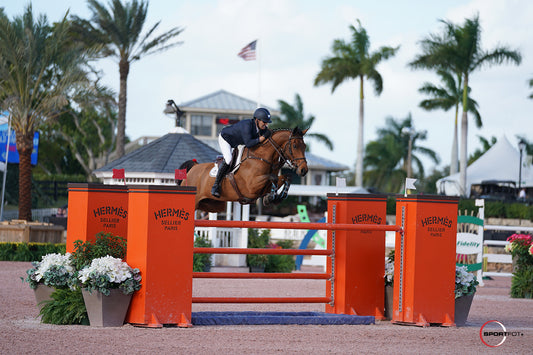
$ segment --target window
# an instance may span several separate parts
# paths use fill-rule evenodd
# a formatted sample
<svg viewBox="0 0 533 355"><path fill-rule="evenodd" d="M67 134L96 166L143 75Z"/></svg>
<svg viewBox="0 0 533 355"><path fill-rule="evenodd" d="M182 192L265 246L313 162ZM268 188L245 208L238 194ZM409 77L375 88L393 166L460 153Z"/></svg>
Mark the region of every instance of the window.
<svg viewBox="0 0 533 355"><path fill-rule="evenodd" d="M191 115L191 135L207 136L211 136L212 128L212 115Z"/></svg>
<svg viewBox="0 0 533 355"><path fill-rule="evenodd" d="M220 132L225 126L234 124L238 122L239 121L238 117L232 116L217 116L216 121L216 136L218 136Z"/></svg>

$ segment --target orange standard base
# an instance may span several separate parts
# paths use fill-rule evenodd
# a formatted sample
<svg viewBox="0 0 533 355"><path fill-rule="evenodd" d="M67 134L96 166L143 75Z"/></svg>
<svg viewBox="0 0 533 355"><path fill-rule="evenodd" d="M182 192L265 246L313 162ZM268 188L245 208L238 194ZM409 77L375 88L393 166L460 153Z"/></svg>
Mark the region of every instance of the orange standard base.
<svg viewBox="0 0 533 355"><path fill-rule="evenodd" d="M163 328L163 324L160 323L157 316L153 313L152 312L150 322L146 324L131 324L136 327L153 328ZM194 326L192 324L185 314L182 313L180 316L180 320L177 326L183 328L189 328Z"/></svg>

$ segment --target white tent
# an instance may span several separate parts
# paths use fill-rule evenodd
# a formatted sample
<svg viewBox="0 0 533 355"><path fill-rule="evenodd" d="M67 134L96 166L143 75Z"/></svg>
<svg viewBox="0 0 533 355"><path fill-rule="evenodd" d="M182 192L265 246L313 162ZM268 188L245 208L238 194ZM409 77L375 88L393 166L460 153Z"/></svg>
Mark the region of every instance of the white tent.
<svg viewBox="0 0 533 355"><path fill-rule="evenodd" d="M466 196L470 196L471 184L478 184L486 180L497 180L514 181L518 187L520 159L520 154L517 147L513 147L504 135L484 154L469 166L467 168ZM437 180L437 189L440 194L455 196L462 195L460 184L460 173L457 173ZM522 159L521 187L533 187L533 169L524 152Z"/></svg>

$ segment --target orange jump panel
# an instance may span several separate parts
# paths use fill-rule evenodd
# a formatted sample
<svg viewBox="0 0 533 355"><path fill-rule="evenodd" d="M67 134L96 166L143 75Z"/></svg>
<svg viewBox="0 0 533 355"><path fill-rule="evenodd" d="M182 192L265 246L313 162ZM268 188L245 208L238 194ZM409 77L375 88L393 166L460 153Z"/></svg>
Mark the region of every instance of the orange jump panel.
<svg viewBox="0 0 533 355"><path fill-rule="evenodd" d="M129 186L128 248L127 253L128 264L141 270L142 288L133 295L126 321L138 325L152 327L159 327L163 324L172 324L186 327L191 325L193 252L194 236L194 209L196 188L192 187L164 186Z"/></svg>
<svg viewBox="0 0 533 355"><path fill-rule="evenodd" d="M326 290L328 298L333 295L334 305L326 305L326 313L353 314L368 316L374 316L378 319L384 319L384 268L385 246L385 231L339 231L328 231L327 248L334 251L334 266L328 263L327 272L334 275L333 290L331 281L327 282ZM374 224L383 226L386 222L386 196L369 194L328 194L328 223Z"/></svg>
<svg viewBox="0 0 533 355"><path fill-rule="evenodd" d="M110 233L116 236L127 238L128 217L128 196L126 186L96 184L94 183L70 183L68 186L68 210L67 233L67 252L72 252L74 249L74 241L78 240L87 241L94 241L96 235L100 232Z"/></svg>
<svg viewBox="0 0 533 355"><path fill-rule="evenodd" d="M458 198L452 197L417 195L397 198L396 213L397 225L402 224L405 232L403 236L399 233L396 234L395 249L394 288L393 313L392 322L422 326L428 326L432 323L440 324L444 326L453 326L455 301L454 293L455 281L455 265Z"/></svg>

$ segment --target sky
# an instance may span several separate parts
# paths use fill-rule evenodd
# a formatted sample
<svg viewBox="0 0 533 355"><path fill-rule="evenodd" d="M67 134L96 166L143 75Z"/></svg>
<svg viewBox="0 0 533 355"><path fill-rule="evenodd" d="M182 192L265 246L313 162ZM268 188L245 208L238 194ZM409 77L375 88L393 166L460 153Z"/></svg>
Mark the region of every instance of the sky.
<svg viewBox="0 0 533 355"><path fill-rule="evenodd" d="M294 104L296 94L301 95L305 114L317 117L310 131L325 134L334 142L334 150L330 151L321 143L307 139L313 153L354 168L356 156L359 103L359 85L355 80L344 81L332 94L330 84L314 86L314 80L321 68L322 60L331 55L331 45L335 39L350 40L350 27L360 21L370 37L370 51L376 51L382 46L401 46L396 56L376 66L383 78L383 92L377 97L370 82L365 81L365 114L364 143L376 139L376 130L384 127L388 117L400 120L412 115L414 128L418 131L427 130L427 139L419 144L436 151L441 160L439 168L450 164L454 111L424 111L417 106L425 97L417 91L426 82L439 84L438 76L430 71L409 69L408 64L421 52L420 41L431 33L439 33L444 29L440 19L462 25L466 19L479 13L482 30L482 49L490 50L501 44L520 51L523 58L520 66L508 64L486 67L470 76L471 96L478 102L483 124L480 130L469 117L468 154L481 147L478 137L506 137L514 147L518 145L517 134L533 141L533 100L527 98L533 91L527 81L533 77L533 42L531 36L533 13L533 2L525 0L448 0L444 1L406 0L361 1L357 0L273 0L265 1L243 0L152 0L149 5L146 29L161 20L158 34L176 26L185 28L178 38L182 44L167 51L143 58L132 64L128 81L126 134L133 140L142 136L162 136L173 128L174 118L163 113L166 101L172 98L178 105L222 89L277 109L279 99ZM32 0L34 14L46 14L50 22L60 20L67 12L88 19L90 15L86 2L81 0ZM117 60L105 59L96 63L104 74L103 82L117 92L119 87ZM28 2L23 0L2 0L0 4L10 18L22 14ZM245 61L236 55L241 48L258 38L258 61ZM424 159L426 173L436 165Z"/></svg>

